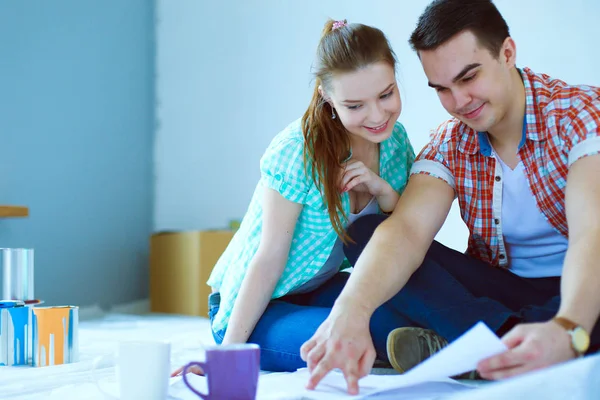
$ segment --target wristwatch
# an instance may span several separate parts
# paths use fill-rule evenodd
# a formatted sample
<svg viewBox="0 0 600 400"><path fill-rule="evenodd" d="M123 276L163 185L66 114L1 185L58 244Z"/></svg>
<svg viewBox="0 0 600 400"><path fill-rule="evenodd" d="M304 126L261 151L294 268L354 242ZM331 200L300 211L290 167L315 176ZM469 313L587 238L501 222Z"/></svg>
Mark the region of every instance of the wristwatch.
<svg viewBox="0 0 600 400"><path fill-rule="evenodd" d="M577 324L570 320L566 318L562 317L556 317L552 320L559 325L564 328L571 337L571 345L572 349L576 352L579 357L582 357L588 349L590 344L590 337L586 330Z"/></svg>

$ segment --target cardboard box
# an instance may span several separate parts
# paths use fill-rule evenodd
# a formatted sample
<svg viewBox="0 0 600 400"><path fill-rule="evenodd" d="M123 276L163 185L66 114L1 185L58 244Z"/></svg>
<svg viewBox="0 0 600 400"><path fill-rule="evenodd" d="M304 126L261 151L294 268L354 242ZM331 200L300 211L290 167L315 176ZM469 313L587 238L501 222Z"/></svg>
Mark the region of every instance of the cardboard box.
<svg viewBox="0 0 600 400"><path fill-rule="evenodd" d="M211 289L206 283L214 266L234 235L234 231L228 230L216 230L212 231L164 232L153 234L150 240L150 307L152 312L169 313L208 317L208 299Z"/></svg>

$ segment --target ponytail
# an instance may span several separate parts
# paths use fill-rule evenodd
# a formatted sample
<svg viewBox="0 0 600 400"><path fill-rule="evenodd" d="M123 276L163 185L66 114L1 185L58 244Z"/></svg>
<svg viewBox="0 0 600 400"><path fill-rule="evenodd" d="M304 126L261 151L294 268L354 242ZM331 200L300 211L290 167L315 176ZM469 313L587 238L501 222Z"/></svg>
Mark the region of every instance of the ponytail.
<svg viewBox="0 0 600 400"><path fill-rule="evenodd" d="M312 165L310 172L311 179L320 190L328 209L330 220L335 231L343 240L347 238L341 216L346 217L342 204L340 181L340 174L343 168L342 163L350 154L350 142L348 134L345 128L338 118L333 119L333 108L322 96L319 90L320 80L317 79L312 98L308 108L302 118L302 128L304 139L304 147L305 169L308 175L307 165Z"/></svg>

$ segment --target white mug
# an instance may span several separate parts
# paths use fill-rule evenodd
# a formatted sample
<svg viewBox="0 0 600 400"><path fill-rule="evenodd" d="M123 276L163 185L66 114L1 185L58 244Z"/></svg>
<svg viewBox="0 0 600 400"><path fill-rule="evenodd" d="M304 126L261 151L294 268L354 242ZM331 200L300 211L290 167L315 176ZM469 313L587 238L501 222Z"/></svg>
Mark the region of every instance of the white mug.
<svg viewBox="0 0 600 400"><path fill-rule="evenodd" d="M128 400L165 400L168 396L170 372L170 343L166 342L138 341L126 341L118 343L118 351L116 359L116 374L119 397L115 397L105 391L95 378L96 384L103 394L113 399ZM95 362L96 367L99 360Z"/></svg>

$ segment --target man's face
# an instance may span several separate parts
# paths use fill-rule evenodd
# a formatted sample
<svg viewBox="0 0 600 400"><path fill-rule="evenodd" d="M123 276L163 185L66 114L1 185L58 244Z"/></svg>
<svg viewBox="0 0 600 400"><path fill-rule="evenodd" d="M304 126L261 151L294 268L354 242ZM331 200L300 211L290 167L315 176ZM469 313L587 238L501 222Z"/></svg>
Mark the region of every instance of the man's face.
<svg viewBox="0 0 600 400"><path fill-rule="evenodd" d="M458 34L439 47L433 50L419 51L419 56L430 86L436 90L443 106L449 113L477 131L489 131L504 118L511 104L514 100L510 72L514 65L516 53L513 40L508 37L498 55L492 55L488 49L480 45L475 35L468 30Z"/></svg>

